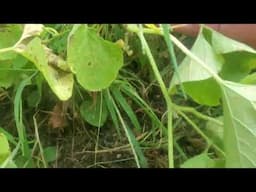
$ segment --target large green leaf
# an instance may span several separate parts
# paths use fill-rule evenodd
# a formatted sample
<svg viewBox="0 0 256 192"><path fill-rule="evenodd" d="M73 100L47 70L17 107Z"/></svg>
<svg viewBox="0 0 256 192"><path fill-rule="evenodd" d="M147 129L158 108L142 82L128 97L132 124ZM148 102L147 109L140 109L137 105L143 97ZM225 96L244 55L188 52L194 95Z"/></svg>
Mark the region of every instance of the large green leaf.
<svg viewBox="0 0 256 192"><path fill-rule="evenodd" d="M256 51L248 46L244 44L231 39L207 27L203 27L196 41L191 50L194 54L204 62L211 70L214 74L220 73L220 75L223 79L238 82L245 78L249 74L251 70L256 68ZM180 65L178 70L181 76L181 80L184 84L185 90L195 101L201 104L212 106L218 105L221 94L220 90L218 86L214 80L209 80L212 76L200 65L189 57L187 56L184 60ZM171 83L171 88L180 83L175 74Z"/></svg>
<svg viewBox="0 0 256 192"><path fill-rule="evenodd" d="M247 85L235 83L233 82L225 81L222 87L223 94L224 116L224 147L226 155L226 167L239 167L245 168L256 167L256 125L256 90L256 86L252 85Z"/></svg>
<svg viewBox="0 0 256 192"><path fill-rule="evenodd" d="M207 72L204 68L191 58L187 56L180 65L178 70L181 78L181 82L184 83L184 87L187 94L192 97L195 101L201 104L209 105L211 106L218 105L221 94L219 87L213 79L211 74ZM211 31L207 28L202 28L202 29L198 37L191 50L193 54L200 58L216 75L220 71L223 62L223 58L215 53L208 41ZM171 88L180 83L177 77L176 72L171 82Z"/></svg>
<svg viewBox="0 0 256 192"><path fill-rule="evenodd" d="M44 76L46 80L55 94L62 100L66 100L70 98L72 94L73 86L73 74L60 69L60 68L57 67L59 66L51 65L50 60L51 59L46 56L48 56L46 50L43 46L40 39L36 37L29 43L25 49L21 51L21 54L34 63L35 65L38 69ZM57 58L60 59L62 64L64 62L61 58Z"/></svg>
<svg viewBox="0 0 256 192"><path fill-rule="evenodd" d="M221 57L216 55L216 54L207 40L207 33L206 33L208 29L204 28L203 28L198 36L198 37L191 50L191 52L198 57L207 65L211 68L213 72L217 74L221 69L222 64L222 60L223 61ZM207 79L211 77L211 74L210 74L200 65L195 61L189 57L187 56L182 62L179 67L179 71L181 78L181 82L185 82L196 81ZM175 74L173 78L171 83L171 87L179 83L179 81L176 74Z"/></svg>
<svg viewBox="0 0 256 192"><path fill-rule="evenodd" d="M115 44L111 42L105 40L98 36L95 31L89 28L85 25L75 25L74 28L70 34L68 39L67 58L68 63L71 69L76 75L78 82L86 89L92 91L98 91L108 87L116 78L119 70L123 64L123 57L121 49Z"/></svg>
<svg viewBox="0 0 256 192"><path fill-rule="evenodd" d="M6 137L3 133L0 133L0 166L3 163L10 154L10 150L8 141Z"/></svg>

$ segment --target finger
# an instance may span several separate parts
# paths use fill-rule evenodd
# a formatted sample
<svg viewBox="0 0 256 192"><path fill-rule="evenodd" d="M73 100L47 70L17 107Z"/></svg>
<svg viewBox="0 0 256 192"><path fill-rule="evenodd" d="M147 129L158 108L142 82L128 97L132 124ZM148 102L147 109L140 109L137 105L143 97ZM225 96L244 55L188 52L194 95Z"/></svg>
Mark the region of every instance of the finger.
<svg viewBox="0 0 256 192"><path fill-rule="evenodd" d="M200 27L200 25L198 24L175 24L177 25L173 25L173 30L176 32L181 33L185 35L192 36L196 36L198 34ZM218 31L220 27L221 24L205 24L209 27L213 28L213 29Z"/></svg>

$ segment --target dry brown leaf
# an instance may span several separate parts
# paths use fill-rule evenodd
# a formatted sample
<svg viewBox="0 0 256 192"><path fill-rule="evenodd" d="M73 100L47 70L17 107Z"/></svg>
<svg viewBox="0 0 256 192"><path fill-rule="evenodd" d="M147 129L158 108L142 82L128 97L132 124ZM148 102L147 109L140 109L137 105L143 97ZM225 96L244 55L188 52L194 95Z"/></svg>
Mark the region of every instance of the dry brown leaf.
<svg viewBox="0 0 256 192"><path fill-rule="evenodd" d="M67 122L65 116L66 111L64 105L63 107L63 102L58 102L54 107L51 113L51 115L49 119L48 124L51 128L55 129L59 128L57 129L63 129L67 124Z"/></svg>

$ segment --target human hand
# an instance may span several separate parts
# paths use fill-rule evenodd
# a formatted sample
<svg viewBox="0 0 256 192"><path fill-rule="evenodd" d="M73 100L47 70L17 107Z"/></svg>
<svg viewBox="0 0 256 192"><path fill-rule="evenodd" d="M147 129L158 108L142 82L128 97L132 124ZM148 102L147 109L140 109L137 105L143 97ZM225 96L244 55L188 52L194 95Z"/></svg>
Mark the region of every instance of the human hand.
<svg viewBox="0 0 256 192"><path fill-rule="evenodd" d="M206 24L206 25L223 34L226 36L236 40L247 44L255 48L256 48L256 24ZM199 30L199 24L175 24L171 26L173 26L173 30L176 32L182 33L182 34L190 36L195 36L198 34Z"/></svg>

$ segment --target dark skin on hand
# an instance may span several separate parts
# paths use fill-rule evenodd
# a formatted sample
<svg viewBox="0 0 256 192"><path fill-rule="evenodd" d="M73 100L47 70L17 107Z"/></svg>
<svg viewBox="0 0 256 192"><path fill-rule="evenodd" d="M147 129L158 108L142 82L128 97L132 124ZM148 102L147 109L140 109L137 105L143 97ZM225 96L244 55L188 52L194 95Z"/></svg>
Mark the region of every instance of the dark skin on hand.
<svg viewBox="0 0 256 192"><path fill-rule="evenodd" d="M210 27L226 36L233 39L244 43L254 48L256 48L256 24L205 24L209 27ZM174 26L174 31L177 32L190 36L195 36L198 34L199 30L199 24L172 24L173 28Z"/></svg>

